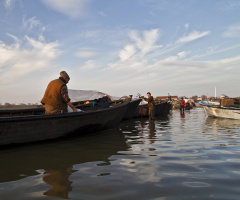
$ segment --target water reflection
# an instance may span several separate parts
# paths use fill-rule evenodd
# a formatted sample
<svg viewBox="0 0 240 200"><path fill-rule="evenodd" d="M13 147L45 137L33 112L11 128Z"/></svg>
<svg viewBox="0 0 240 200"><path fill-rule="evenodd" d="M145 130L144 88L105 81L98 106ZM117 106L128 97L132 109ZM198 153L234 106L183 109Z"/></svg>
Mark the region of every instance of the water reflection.
<svg viewBox="0 0 240 200"><path fill-rule="evenodd" d="M7 160L0 167L0 180L0 199L52 199L50 197L70 199L96 199L100 200L119 199L164 199L168 200L183 199L239 199L240 191L239 187L240 173L240 134L238 122L211 118L206 118L204 110L199 108L187 111L183 118L177 110L164 117L157 117L155 121L151 121L147 118L138 118L124 121L120 124L119 128L83 138L69 140L67 141L7 150L0 152L0 160Z"/></svg>
<svg viewBox="0 0 240 200"><path fill-rule="evenodd" d="M52 188L45 192L43 194L47 196L54 197L63 198L67 199L68 197L69 192L72 191L72 185L71 187L72 182L70 181L69 180L70 175L74 172L71 167L70 169L60 170L45 170L45 173L43 174L47 174L43 177L43 181L49 185L53 187Z"/></svg>
<svg viewBox="0 0 240 200"><path fill-rule="evenodd" d="M207 117L205 123L207 126L220 127L228 129L238 129L239 131L240 127L240 120L231 119L219 118Z"/></svg>
<svg viewBox="0 0 240 200"><path fill-rule="evenodd" d="M148 127L149 129L149 138L152 144L153 142L154 144L154 140L152 140L154 137L156 132L155 129L155 121L150 120L149 123Z"/></svg>
<svg viewBox="0 0 240 200"><path fill-rule="evenodd" d="M4 163L0 165L0 183L17 181L31 176L35 176L41 174L40 178L49 185L49 189L43 192L44 195L54 197L63 198L67 199L70 191L72 191L72 181L69 180L70 176L77 170L73 170L73 165L84 163L98 161L105 163L109 163L109 157L121 151L126 151L128 147L123 134L119 134L119 130L115 130L107 131L93 135L84 137L70 139L66 141L62 141L54 143L46 143L32 146L30 145L23 147L19 147L2 150L0 153L0 160L4 161Z"/></svg>

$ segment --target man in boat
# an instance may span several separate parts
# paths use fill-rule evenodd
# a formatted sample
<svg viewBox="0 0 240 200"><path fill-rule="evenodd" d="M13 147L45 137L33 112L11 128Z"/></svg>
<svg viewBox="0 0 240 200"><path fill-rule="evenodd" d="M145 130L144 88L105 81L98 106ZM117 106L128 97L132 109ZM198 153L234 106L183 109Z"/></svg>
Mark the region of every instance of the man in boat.
<svg viewBox="0 0 240 200"><path fill-rule="evenodd" d="M184 112L184 109L186 104L184 100L182 99L184 98L181 98L180 103L180 112Z"/></svg>
<svg viewBox="0 0 240 200"><path fill-rule="evenodd" d="M155 102L153 98L153 95L152 97L150 92L147 93L148 99L147 99L149 110L149 119L151 120L155 120Z"/></svg>
<svg viewBox="0 0 240 200"><path fill-rule="evenodd" d="M71 109L72 107L73 112L77 112L77 110L72 104L68 95L68 89L66 84L69 82L70 78L68 74L64 71L62 71L60 72L60 76L59 78L54 80L49 83L46 90L43 98L40 102L44 105L46 114L53 114L66 113L68 112L67 107L68 105Z"/></svg>

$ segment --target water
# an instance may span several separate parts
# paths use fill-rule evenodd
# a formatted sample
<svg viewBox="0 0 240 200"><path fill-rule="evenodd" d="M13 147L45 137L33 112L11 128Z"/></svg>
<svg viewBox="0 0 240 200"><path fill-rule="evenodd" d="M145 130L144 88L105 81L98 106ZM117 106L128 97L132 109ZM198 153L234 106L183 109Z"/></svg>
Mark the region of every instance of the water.
<svg viewBox="0 0 240 200"><path fill-rule="evenodd" d="M185 115L181 115L176 109L167 117L157 117L156 122L151 122L146 118L140 118L123 121L118 128L101 132L83 137L73 138L67 140L0 150L0 199L87 199L110 200L117 199L121 200L136 199L159 199L164 200L187 199L240 199L240 120L234 120L207 118L202 108L196 108L190 111L185 111Z"/></svg>

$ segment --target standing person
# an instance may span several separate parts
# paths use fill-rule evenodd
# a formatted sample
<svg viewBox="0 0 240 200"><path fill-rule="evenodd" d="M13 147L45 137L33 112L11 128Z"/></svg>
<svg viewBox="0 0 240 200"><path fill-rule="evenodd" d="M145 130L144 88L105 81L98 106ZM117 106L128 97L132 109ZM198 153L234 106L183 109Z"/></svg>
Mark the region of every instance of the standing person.
<svg viewBox="0 0 240 200"><path fill-rule="evenodd" d="M184 112L184 109L185 105L186 105L184 100L182 99L184 98L181 98L180 103L180 112Z"/></svg>
<svg viewBox="0 0 240 200"><path fill-rule="evenodd" d="M149 110L149 119L151 120L155 120L155 102L153 98L153 95L152 97L150 92L147 93L148 99L147 99Z"/></svg>
<svg viewBox="0 0 240 200"><path fill-rule="evenodd" d="M64 71L62 71L60 72L60 76L59 78L54 80L49 83L46 90L43 98L40 102L44 105L46 114L58 114L64 112L68 113L67 109L67 106L70 106L72 108L73 112L77 112L77 110L72 104L68 95L68 89L66 84L69 82L70 78L68 74Z"/></svg>

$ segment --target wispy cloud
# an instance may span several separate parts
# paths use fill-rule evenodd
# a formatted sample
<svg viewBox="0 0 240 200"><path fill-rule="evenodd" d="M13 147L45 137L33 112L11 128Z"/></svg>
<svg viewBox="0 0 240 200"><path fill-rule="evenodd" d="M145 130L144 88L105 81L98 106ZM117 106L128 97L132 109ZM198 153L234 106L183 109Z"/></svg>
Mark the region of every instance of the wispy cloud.
<svg viewBox="0 0 240 200"><path fill-rule="evenodd" d="M6 9L12 9L10 8L14 7L16 0L5 0L4 3Z"/></svg>
<svg viewBox="0 0 240 200"><path fill-rule="evenodd" d="M34 72L40 71L47 68L52 65L52 63L56 57L60 54L59 45L57 42L47 43L41 40L36 40L27 36L22 40L15 37L15 42L13 45L9 45L3 42L0 42L0 68L1 72L0 77L0 81L1 85L10 84L20 80L21 78Z"/></svg>
<svg viewBox="0 0 240 200"><path fill-rule="evenodd" d="M81 49L83 50L79 50L79 51L75 53L76 56L82 58L90 58L94 57L98 55L98 52L95 51L91 49Z"/></svg>
<svg viewBox="0 0 240 200"><path fill-rule="evenodd" d="M46 28L42 27L41 23L40 21L35 18L37 17L26 18L26 16L24 16L22 22L23 20L23 27L27 29L31 30L36 27L39 26L41 26L43 30Z"/></svg>
<svg viewBox="0 0 240 200"><path fill-rule="evenodd" d="M89 3L91 3L91 0L66 0L42 0L43 3L47 6L51 8L56 11L61 13L72 18L80 18L84 17L89 14L87 13L89 12L88 7Z"/></svg>
<svg viewBox="0 0 240 200"><path fill-rule="evenodd" d="M193 41L203 37L210 34L210 31L201 32L197 31L194 31L188 34L188 35L181 38L176 42L179 43L184 43Z"/></svg>
<svg viewBox="0 0 240 200"><path fill-rule="evenodd" d="M238 37L239 39L240 35L240 25L234 25L236 26L231 26L223 33L223 37L230 37L228 38Z"/></svg>
<svg viewBox="0 0 240 200"><path fill-rule="evenodd" d="M150 29L152 30L147 30L142 32L142 36L139 31L131 31L130 35L130 39L131 39L135 42L136 46L142 53L144 55L151 51L152 51L159 47L155 45L160 36L160 34L159 29Z"/></svg>
<svg viewBox="0 0 240 200"><path fill-rule="evenodd" d="M175 56L170 56L164 59L164 61L175 61L183 58L188 54L185 52L180 52Z"/></svg>
<svg viewBox="0 0 240 200"><path fill-rule="evenodd" d="M119 52L119 56L121 61L125 61L129 59L136 51L135 46L131 45L127 45Z"/></svg>
<svg viewBox="0 0 240 200"><path fill-rule="evenodd" d="M84 65L79 68L79 71L85 71L88 70L86 71L95 69L99 68L99 66L96 62L95 60L89 60L85 62Z"/></svg>

